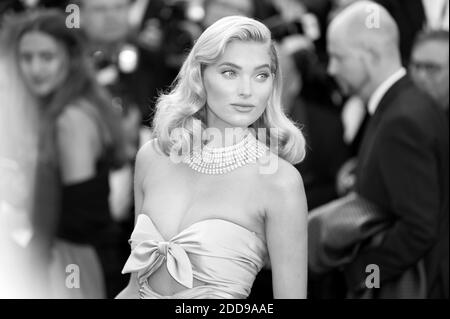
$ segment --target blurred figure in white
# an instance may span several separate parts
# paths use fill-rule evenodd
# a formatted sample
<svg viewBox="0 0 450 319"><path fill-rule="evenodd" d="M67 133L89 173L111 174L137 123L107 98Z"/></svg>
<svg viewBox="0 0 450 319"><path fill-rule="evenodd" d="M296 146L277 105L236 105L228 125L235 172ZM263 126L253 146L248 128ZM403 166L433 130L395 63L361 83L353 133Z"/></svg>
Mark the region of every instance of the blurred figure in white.
<svg viewBox="0 0 450 319"><path fill-rule="evenodd" d="M13 61L14 51L7 44L9 35L3 29L0 33L0 98L1 102L0 108L0 251L3 260L0 264L0 298L26 298L47 297L45 282L44 269L45 260L48 256L48 252L42 253L47 245L35 239L42 238L35 226L33 212L34 184L37 161L37 126L38 118L35 108L30 107L35 103L25 91Z"/></svg>

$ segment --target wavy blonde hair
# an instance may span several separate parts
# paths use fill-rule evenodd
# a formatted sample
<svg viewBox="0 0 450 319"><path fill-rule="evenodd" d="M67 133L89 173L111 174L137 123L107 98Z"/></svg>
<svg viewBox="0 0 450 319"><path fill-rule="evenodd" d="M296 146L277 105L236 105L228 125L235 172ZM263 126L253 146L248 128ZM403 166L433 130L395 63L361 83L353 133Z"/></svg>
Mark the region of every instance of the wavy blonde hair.
<svg viewBox="0 0 450 319"><path fill-rule="evenodd" d="M250 18L239 16L230 16L219 20L204 31L198 39L187 57L178 75L170 92L159 97L153 122L153 134L157 139L162 150L167 156L175 148L180 148L187 145L191 145L193 138L193 129L195 121L200 121L204 129L205 125L205 109L207 92L204 87L202 78L204 69L208 66L217 62L229 43L233 41L255 41L261 43L270 43L271 71L274 76L274 83L272 92L265 110L259 119L249 127L257 130L262 128L267 129L268 133L264 142L267 146L272 145L277 145L277 155L293 164L301 162L305 155L305 140L301 131L282 111L281 96L282 80L277 51L268 28L262 23ZM178 132L177 137L172 136L174 131ZM179 134L181 128L183 133Z"/></svg>

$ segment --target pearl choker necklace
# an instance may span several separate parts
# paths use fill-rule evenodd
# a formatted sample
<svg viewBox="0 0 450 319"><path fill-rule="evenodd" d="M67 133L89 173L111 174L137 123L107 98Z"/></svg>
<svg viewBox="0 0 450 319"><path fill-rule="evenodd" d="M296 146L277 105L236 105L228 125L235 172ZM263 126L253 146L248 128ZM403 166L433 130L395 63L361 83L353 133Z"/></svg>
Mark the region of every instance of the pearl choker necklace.
<svg viewBox="0 0 450 319"><path fill-rule="evenodd" d="M239 167L255 162L266 152L267 146L260 142L249 132L243 140L236 144L231 146L218 148L212 148L205 145L201 151L192 151L189 155L185 157L183 162L187 164L191 168L196 171L205 174L210 174L214 175L227 173Z"/></svg>

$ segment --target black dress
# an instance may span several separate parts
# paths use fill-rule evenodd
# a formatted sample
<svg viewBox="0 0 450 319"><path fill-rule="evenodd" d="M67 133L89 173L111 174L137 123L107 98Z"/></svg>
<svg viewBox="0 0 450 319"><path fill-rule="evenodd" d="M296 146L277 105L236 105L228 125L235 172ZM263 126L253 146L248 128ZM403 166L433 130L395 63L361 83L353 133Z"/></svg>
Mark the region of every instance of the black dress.
<svg viewBox="0 0 450 319"><path fill-rule="evenodd" d="M120 255L120 247L122 240L121 230L111 216L108 199L110 190L109 183L109 164L103 159L98 162L96 176L88 180L79 183L62 186L62 208L57 229L57 238L66 245L66 249L70 248L75 255L82 256L90 256L90 265L98 265L100 269L100 274L93 268L88 269L92 275L97 274L100 278L91 277L90 283L86 283L92 292L84 292L85 297L91 297L91 293L97 291L94 297L114 297L126 283L123 283L124 279L120 272L123 261ZM96 281L96 286L90 285ZM87 250L92 251L87 254ZM79 273L83 273L82 268ZM71 257L76 260L75 256Z"/></svg>
<svg viewBox="0 0 450 319"><path fill-rule="evenodd" d="M126 260L127 256L123 254L123 245L127 245L127 235L112 217L109 202L110 189L109 176L111 169L108 147L105 145L103 154L97 162L95 176L84 181L61 186L60 207L56 224L51 273L53 278L52 285L57 298L113 298L127 285L127 277L121 274L122 266ZM98 120L97 116L92 113L92 108L86 108L85 103L81 103L81 108Z"/></svg>

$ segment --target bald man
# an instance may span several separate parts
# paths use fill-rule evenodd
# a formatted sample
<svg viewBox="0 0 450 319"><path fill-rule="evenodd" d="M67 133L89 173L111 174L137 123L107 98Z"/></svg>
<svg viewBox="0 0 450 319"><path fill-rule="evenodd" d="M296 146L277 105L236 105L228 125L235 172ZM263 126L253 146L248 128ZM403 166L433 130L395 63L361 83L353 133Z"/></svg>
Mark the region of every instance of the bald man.
<svg viewBox="0 0 450 319"><path fill-rule="evenodd" d="M345 277L351 296L361 296L368 292L366 267L373 264L379 266L380 288L394 282L420 260L424 261L427 283L426 298L448 298L449 244L449 128L444 112L425 94L415 87L401 64L398 29L393 19L384 8L372 2L362 0L355 3L343 10L333 19L328 29L328 50L330 58L328 71L336 80L344 92L350 95L357 95L365 101L371 117L360 149L356 183L356 190L360 195L381 207L394 221L393 225L386 233L381 243L375 247L360 250L357 256L345 269ZM383 289L372 289L369 294L374 297L384 297L380 293ZM417 292L411 291L411 296L418 296Z"/></svg>

